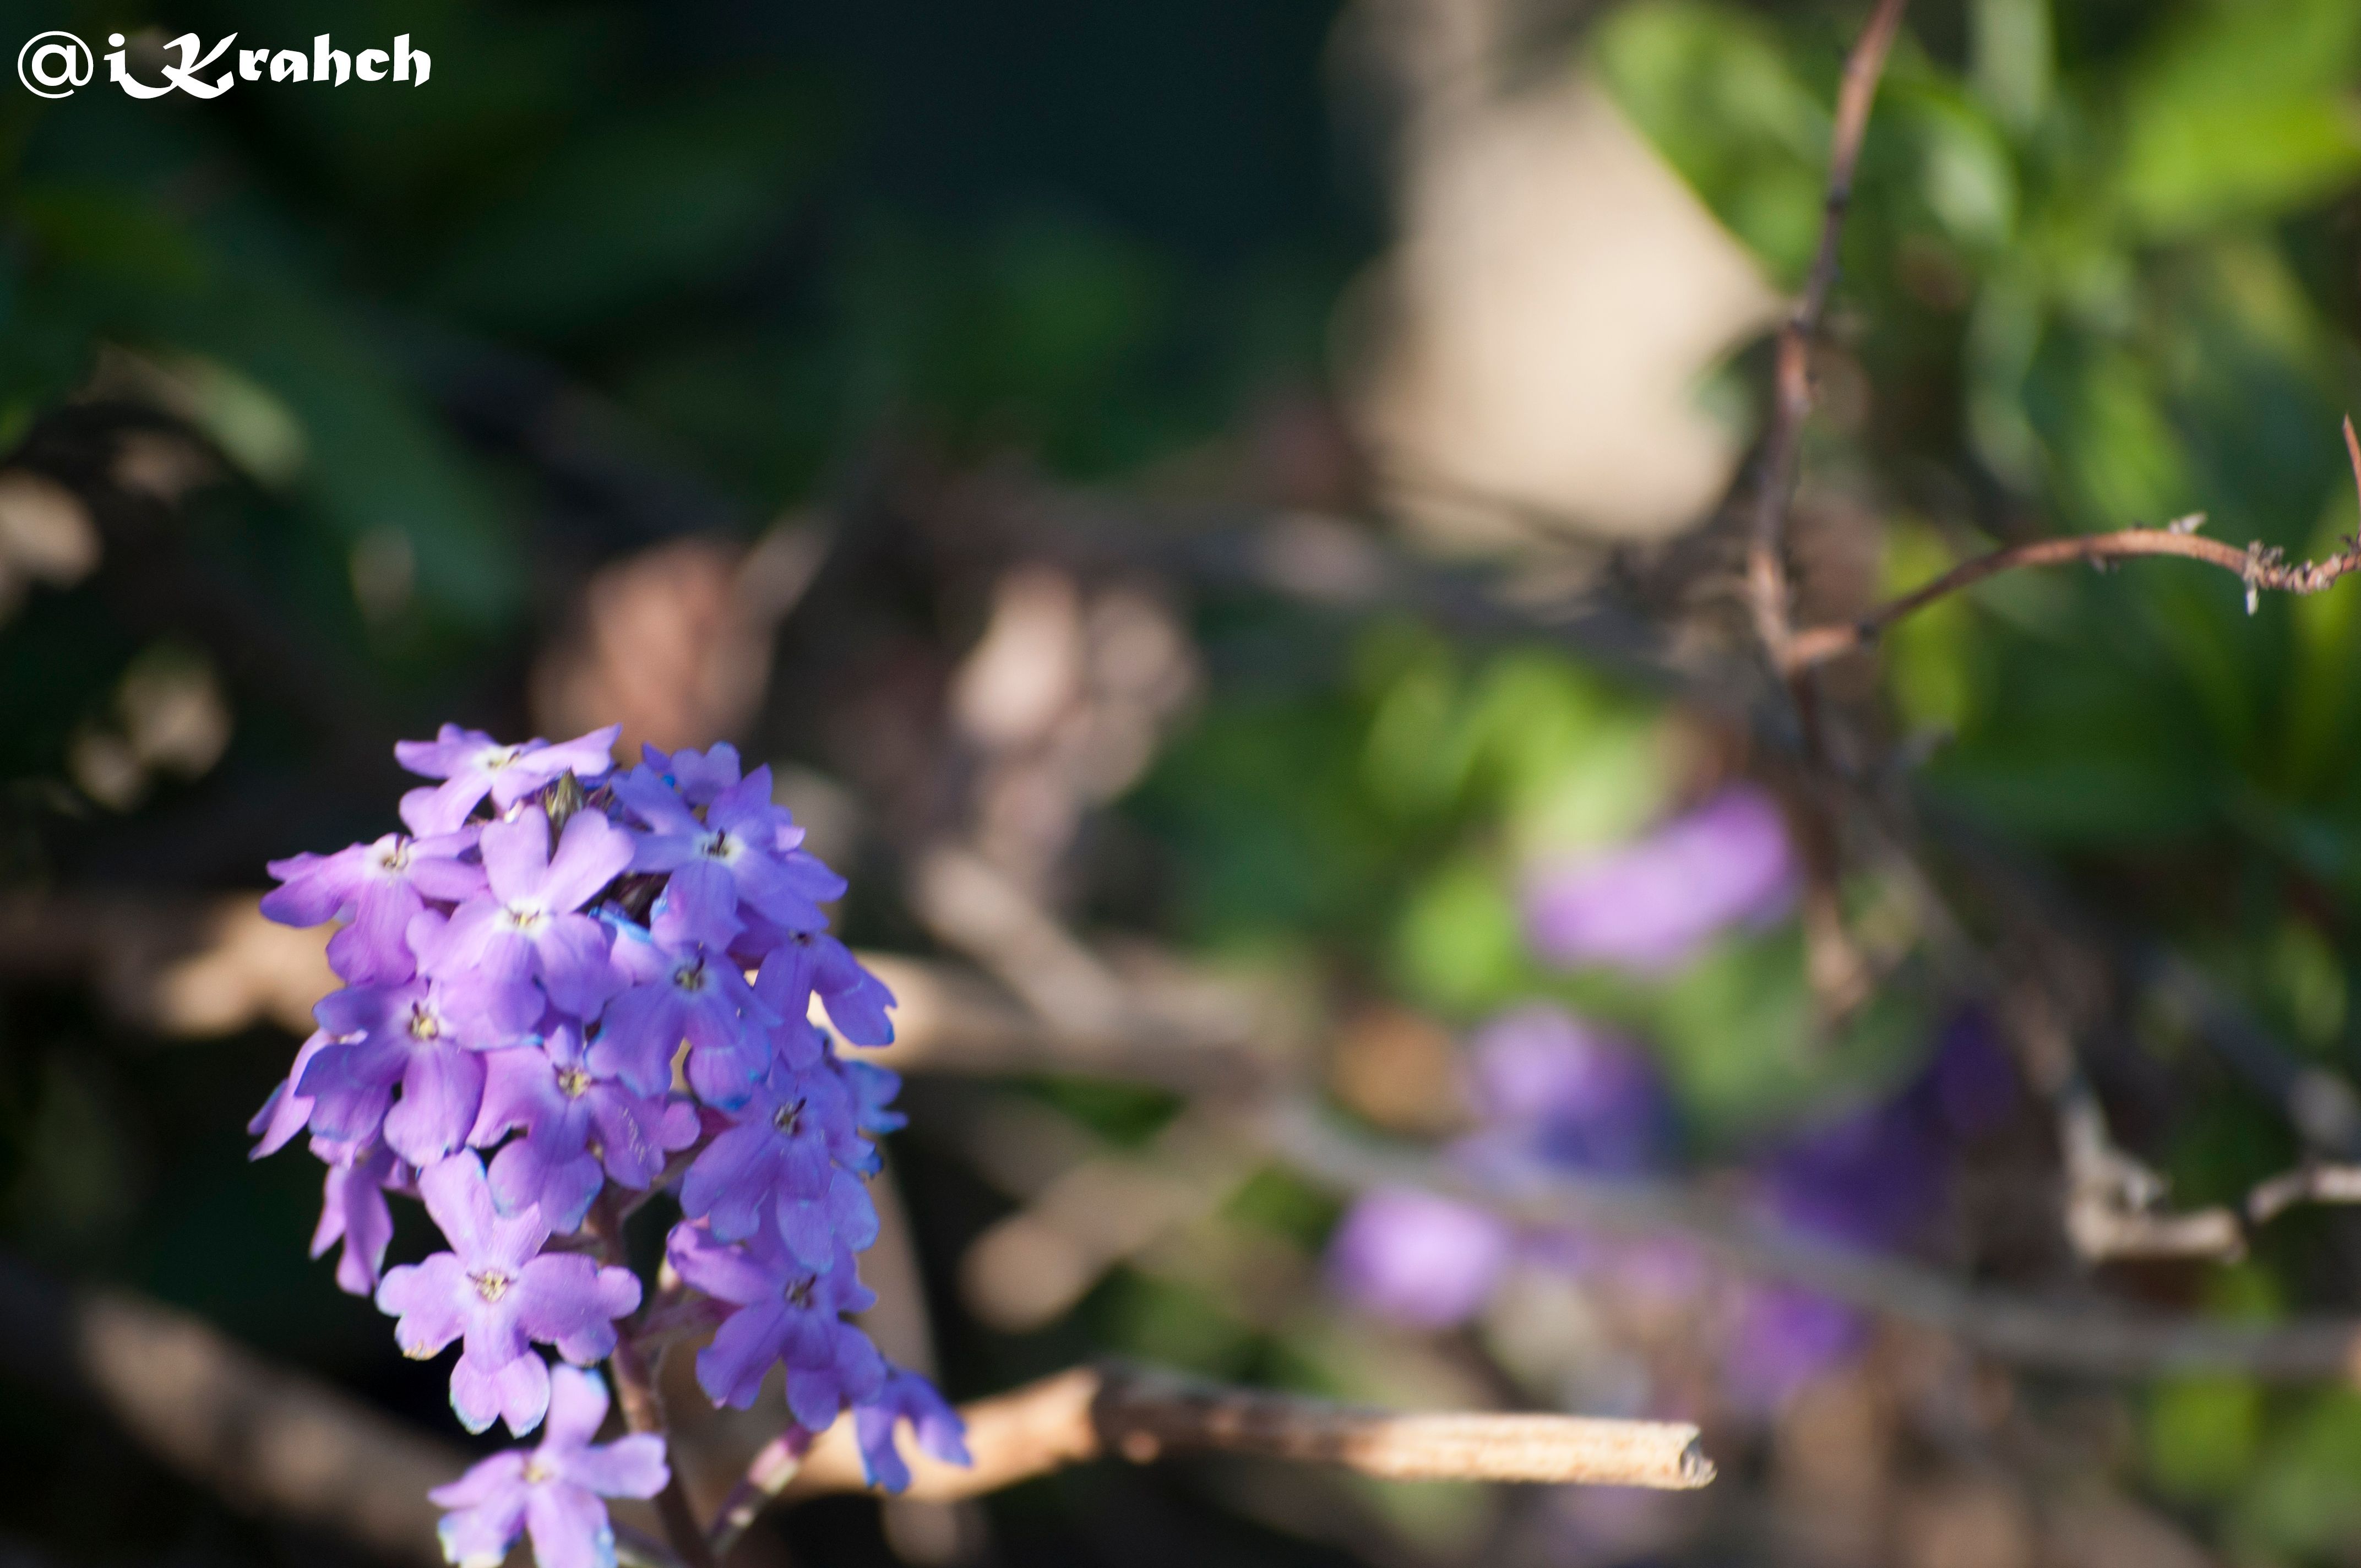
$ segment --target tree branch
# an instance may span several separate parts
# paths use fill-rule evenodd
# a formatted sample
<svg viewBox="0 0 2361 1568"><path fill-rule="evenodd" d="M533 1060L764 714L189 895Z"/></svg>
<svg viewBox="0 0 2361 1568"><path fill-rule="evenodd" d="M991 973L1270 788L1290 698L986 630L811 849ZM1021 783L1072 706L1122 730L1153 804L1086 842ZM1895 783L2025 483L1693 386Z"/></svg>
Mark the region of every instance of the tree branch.
<svg viewBox="0 0 2361 1568"><path fill-rule="evenodd" d="M1786 672L1791 634L1788 582L1784 556L1785 519L1796 481L1803 426L1814 400L1809 371L1809 349L1820 328L1839 268L1840 243L1857 163L1879 80L1907 0L1880 0L1846 60L1831 136L1829 173L1820 241L1797 307L1778 335L1773 405L1750 543L1748 565L1749 597L1758 637L1775 665Z"/></svg>
<svg viewBox="0 0 2361 1568"><path fill-rule="evenodd" d="M1134 1366L1078 1367L960 1408L973 1464L964 1468L916 1455L907 1497L938 1502L969 1498L1105 1456L1144 1464L1175 1453L1215 1453L1332 1464L1366 1475L1395 1479L1610 1485L1679 1490L1704 1487L1715 1475L1692 1424L1492 1412L1406 1413L1353 1408L1290 1394L1209 1384ZM716 1556L722 1558L770 1500L869 1490L850 1423L842 1421L815 1439L794 1430L763 1449L723 1506L710 1532Z"/></svg>
<svg viewBox="0 0 2361 1568"><path fill-rule="evenodd" d="M1812 667L1872 644L1888 626L1938 599L1995 576L2016 568L2158 555L2176 556L2213 565L2238 576L2247 587L2250 609L2257 593L2264 589L2306 595L2321 592L2346 575L2361 569L2361 544L2318 562L2287 563L2279 551L2252 543L2243 550L2193 533L2202 513L2162 529L2127 529L2111 532L2043 540L2002 549L1960 565L1920 588L1871 610L1851 622L1816 627L1795 633L1786 646L1784 666L1790 673Z"/></svg>

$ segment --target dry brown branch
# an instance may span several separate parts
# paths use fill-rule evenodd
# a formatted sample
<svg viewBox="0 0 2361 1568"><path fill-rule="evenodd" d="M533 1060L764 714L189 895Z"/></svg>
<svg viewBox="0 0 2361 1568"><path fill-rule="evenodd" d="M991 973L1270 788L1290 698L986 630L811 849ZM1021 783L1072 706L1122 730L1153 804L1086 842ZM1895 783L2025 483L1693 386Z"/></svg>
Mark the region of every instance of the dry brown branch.
<svg viewBox="0 0 2361 1568"><path fill-rule="evenodd" d="M1403 1413L1345 1407L1295 1395L1211 1385L1137 1368L1106 1366L1070 1369L1009 1393L961 1407L973 1466L961 1467L914 1455L908 1498L942 1501L971 1497L1104 1456L1145 1464L1175 1453L1215 1452L1337 1464L1362 1474L1398 1479L1591 1484L1690 1490L1708 1484L1715 1474L1690 1424L1489 1412ZM850 1426L841 1421L798 1455L796 1442L785 1438L759 1454L712 1527L716 1553L721 1556L770 1500L869 1489Z"/></svg>
<svg viewBox="0 0 2361 1568"><path fill-rule="evenodd" d="M2235 574L2247 587L2250 609L2257 592L2264 589L2306 595L2321 592L2361 566L2361 545L2317 562L2287 563L2280 552L2255 543L2241 549L2187 532L2179 524L2162 529L2135 529L2038 541L1999 550L1962 564L1919 588L1869 611L1850 623L1817 626L1795 633L1786 646L1784 667L1791 672L1809 668L1870 645L1890 625L1934 601L2000 574L2018 568L2161 555L2194 560Z"/></svg>
<svg viewBox="0 0 2361 1568"><path fill-rule="evenodd" d="M1671 1183L1534 1171L1513 1192L1477 1185L1439 1159L1348 1135L1307 1105L1275 1105L1263 1124L1273 1150L1313 1179L1347 1192L1410 1186L1445 1193L1533 1225L1587 1225L1617 1233L1685 1239L1745 1272L1801 1286L1869 1310L1932 1326L1995 1358L2026 1366L2086 1376L2136 1377L2196 1371L2237 1371L2269 1379L2297 1381L2351 1376L2361 1360L2361 1319L2308 1319L2261 1326L2125 1310L2093 1301L2047 1301L2007 1291L1966 1286L1917 1264L1864 1253L1771 1223Z"/></svg>
<svg viewBox="0 0 2361 1568"><path fill-rule="evenodd" d="M2077 1072L2059 1100L2059 1133L2066 1175L2065 1231L2077 1254L2088 1261L2180 1257L2235 1260L2245 1253L2245 1237L2236 1214L2220 1205L2180 1212L2160 1210L2169 1189L2166 1178L2114 1144L2095 1095Z"/></svg>
<svg viewBox="0 0 2361 1568"><path fill-rule="evenodd" d="M460 1475L467 1461L464 1452L404 1426L338 1391L258 1356L192 1316L137 1297L108 1291L74 1292L0 1258L0 1365L17 1378L101 1407L165 1465L241 1509L342 1536L392 1562L439 1563L435 1508L425 1493Z"/></svg>
<svg viewBox="0 0 2361 1568"><path fill-rule="evenodd" d="M1900 25L1906 0L1880 0L1846 60L1831 136L1829 174L1818 247L1797 307L1778 336L1771 426L1767 433L1748 555L1749 597L1758 636L1775 665L1786 670L1791 634L1788 584L1784 555L1786 514L1795 484L1803 428L1814 400L1808 359L1839 269L1840 242L1858 159L1886 57Z"/></svg>
<svg viewBox="0 0 2361 1568"><path fill-rule="evenodd" d="M2249 1220L2259 1225L2300 1202L2361 1203L2361 1166L2312 1164L2304 1166L2261 1182L2252 1190L2246 1203Z"/></svg>

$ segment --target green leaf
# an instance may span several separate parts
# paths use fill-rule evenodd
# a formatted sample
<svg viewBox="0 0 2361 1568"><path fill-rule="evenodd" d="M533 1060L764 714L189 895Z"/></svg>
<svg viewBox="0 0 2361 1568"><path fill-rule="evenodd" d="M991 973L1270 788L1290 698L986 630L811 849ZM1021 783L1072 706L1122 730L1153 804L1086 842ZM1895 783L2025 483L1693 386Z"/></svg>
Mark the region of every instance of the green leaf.
<svg viewBox="0 0 2361 1568"><path fill-rule="evenodd" d="M2345 0L2211 0L2186 9L2132 72L2124 94L2125 139L2118 183L2125 207L2150 237L2175 237L2230 220L2267 216L2319 201L2361 176L2361 113L2352 97L2351 76L2361 44L2361 8Z"/></svg>

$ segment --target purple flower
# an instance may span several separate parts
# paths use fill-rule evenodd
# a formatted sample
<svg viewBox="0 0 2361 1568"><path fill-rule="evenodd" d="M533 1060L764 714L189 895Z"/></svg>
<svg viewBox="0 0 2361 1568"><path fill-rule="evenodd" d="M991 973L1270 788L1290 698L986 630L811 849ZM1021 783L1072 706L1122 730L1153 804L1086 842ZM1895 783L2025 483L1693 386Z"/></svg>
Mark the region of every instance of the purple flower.
<svg viewBox="0 0 2361 1568"><path fill-rule="evenodd" d="M486 885L483 868L457 858L474 846L477 835L471 829L419 839L390 833L368 845L357 844L325 857L307 853L269 863L268 870L283 884L264 896L259 908L268 918L291 926L312 927L343 916L351 921L328 942L327 956L336 973L354 984L401 984L415 974L414 957L404 938L409 925L430 899L451 901L470 897Z"/></svg>
<svg viewBox="0 0 2361 1568"><path fill-rule="evenodd" d="M329 1160L321 1216L313 1238L309 1255L316 1259L339 1242L344 1244L335 1272L336 1284L349 1294L368 1298L379 1286L384 1255L392 1234L393 1223L385 1189L412 1180L410 1172L381 1142L337 1149L323 1141L313 1146Z"/></svg>
<svg viewBox="0 0 2361 1568"><path fill-rule="evenodd" d="M1508 1225L1486 1212L1414 1189L1384 1189L1367 1193L1353 1206L1330 1241L1327 1262L1330 1282L1342 1296L1377 1315L1416 1328L1444 1328L1464 1322L1477 1313L1492 1293L1510 1256L1513 1236Z"/></svg>
<svg viewBox="0 0 2361 1568"><path fill-rule="evenodd" d="M1748 1286L1739 1296L1736 1320L1727 1338L1723 1356L1723 1379L1731 1396L1745 1409L1764 1412L1774 1410L1807 1384L1851 1358L1864 1344L1870 1328L1865 1319L1854 1310L1802 1288L1786 1286Z"/></svg>
<svg viewBox="0 0 2361 1568"><path fill-rule="evenodd" d="M528 1342L552 1343L567 1360L587 1365L611 1354L617 1337L612 1321L638 1309L641 1284L627 1269L601 1266L580 1254L542 1254L550 1229L536 1208L503 1219L497 1212L480 1161L471 1151L448 1157L423 1173L418 1184L426 1207L453 1249L389 1270L375 1297L380 1310L398 1317L395 1338L406 1355L424 1360L460 1339L465 1344L450 1385L453 1408L467 1430L479 1432L501 1417L519 1436L540 1422L550 1397L547 1368Z"/></svg>
<svg viewBox="0 0 2361 1568"><path fill-rule="evenodd" d="M527 1047L492 1052L486 1058L487 1084L469 1143L487 1147L513 1127L525 1132L493 1156L488 1174L496 1202L503 1214L536 1205L556 1233L577 1229L606 1178L635 1190L644 1190L664 1169L668 1153L693 1146L699 1134L697 1113L687 1102L636 1096L620 1084L597 1079L585 1066L578 1031L568 1023L552 1028L542 1049Z"/></svg>
<svg viewBox="0 0 2361 1568"><path fill-rule="evenodd" d="M544 1012L544 998L575 1015L593 1015L614 988L608 929L599 920L576 912L631 862L631 837L594 810L578 811L568 820L552 857L548 817L536 805L483 828L482 850L490 891L458 906L446 927L420 952L426 972L447 980L497 1030L512 1034L531 1027Z"/></svg>
<svg viewBox="0 0 2361 1568"><path fill-rule="evenodd" d="M447 1560L462 1568L498 1568L521 1533L529 1533L538 1568L613 1568L616 1559L612 1531L602 1497L652 1498L670 1482L662 1436L637 1433L603 1446L591 1443L609 1408L606 1386L598 1374L561 1365L552 1373L547 1430L535 1451L510 1450L476 1464L459 1480L430 1492L431 1501L449 1510L438 1530Z"/></svg>
<svg viewBox="0 0 2361 1568"><path fill-rule="evenodd" d="M653 957L661 965L654 976L624 991L607 1005L598 1037L590 1045L589 1064L599 1076L618 1076L636 1092L653 1096L671 1086L673 1056L684 1039L691 1048L686 1069L692 1088L708 1102L728 1108L743 1102L763 1072L769 1052L763 1030L778 1022L726 955L700 948L668 949L637 928L620 931L615 943L620 953L631 942L646 944L618 961L627 970Z"/></svg>
<svg viewBox="0 0 2361 1568"><path fill-rule="evenodd" d="M1679 968L1714 934L1734 923L1765 924L1784 916L1793 902L1797 872L1777 805L1758 789L1738 784L1634 844L1603 855L1583 857L1543 868L1529 887L1525 904L1527 935L1541 956L1565 965L1604 964L1653 976Z"/></svg>
<svg viewBox="0 0 2361 1568"><path fill-rule="evenodd" d="M488 793L501 813L570 771L587 784L605 776L613 767L611 750L620 728L613 725L555 746L537 739L520 745L503 745L486 734L443 724L434 741L400 741L395 746L396 758L412 774L446 781L438 786L410 791L401 800L402 817L421 835L456 830Z"/></svg>
<svg viewBox="0 0 2361 1568"><path fill-rule="evenodd" d="M891 1367L878 1396L855 1409L855 1430L868 1483L897 1494L909 1485L909 1471L895 1447L896 1428L906 1420L921 1451L944 1463L964 1465L972 1463L964 1443L964 1423L927 1378L902 1368Z"/></svg>
<svg viewBox="0 0 2361 1568"><path fill-rule="evenodd" d="M824 932L782 932L778 943L766 948L756 982L757 994L782 1018L805 1018L813 994L819 994L830 1021L849 1042L862 1047L891 1044L895 1031L885 1011L896 1004L892 992L855 959L840 941Z"/></svg>
<svg viewBox="0 0 2361 1568"><path fill-rule="evenodd" d="M836 1420L843 1405L873 1399L884 1382L884 1365L867 1336L840 1314L867 1310L876 1298L861 1284L848 1253L826 1271L810 1271L774 1238L760 1234L743 1245L724 1245L700 1226L686 1223L675 1226L668 1242L668 1258L684 1281L734 1308L697 1361L697 1381L717 1405L750 1408L771 1365L785 1363L787 1403L796 1421L816 1433Z"/></svg>
<svg viewBox="0 0 2361 1568"><path fill-rule="evenodd" d="M441 988L415 981L399 988L347 988L324 999L313 1010L324 1029L336 1038L315 1053L297 1084L298 1093L312 1100L311 1126L316 1135L341 1142L366 1140L380 1132L400 1157L421 1169L464 1145L477 1115L484 1081L483 1060L462 1043ZM394 1083L401 1085L401 1100L388 1110Z"/></svg>
<svg viewBox="0 0 2361 1568"><path fill-rule="evenodd" d="M683 1212L708 1220L716 1236L728 1243L755 1235L767 1207L778 1235L804 1267L823 1272L831 1267L840 1240L857 1250L873 1242L877 1222L864 1186L838 1166L863 1161L869 1150L855 1124L853 1101L836 1074L822 1068L799 1072L784 1062L775 1064L734 1116L735 1125L719 1135L689 1168L681 1186Z"/></svg>
<svg viewBox="0 0 2361 1568"><path fill-rule="evenodd" d="M788 812L773 804L771 773L765 766L715 793L699 816L651 766L642 766L613 782L615 795L648 825L650 831L638 839L634 871L673 872L669 895L694 899L731 927L719 937L699 932L697 939L725 947L736 931L735 908L741 903L785 929L818 929L827 922L818 905L843 895L844 881L800 849L804 835Z"/></svg>
<svg viewBox="0 0 2361 1568"><path fill-rule="evenodd" d="M1867 1106L1814 1130L1773 1157L1766 1173L1765 1198L1772 1212L1784 1223L1819 1236L1868 1248L1887 1249L1912 1240L1940 1210L1945 1191L1945 1150L1905 1100Z"/></svg>
<svg viewBox="0 0 2361 1568"><path fill-rule="evenodd" d="M1626 1175L1657 1165L1664 1152L1670 1117L1669 1101L1651 1063L1631 1047L1544 1003L1505 1013L1477 1032L1471 1042L1468 1075L1471 1101L1490 1129L1478 1138L1510 1144L1553 1165Z"/></svg>

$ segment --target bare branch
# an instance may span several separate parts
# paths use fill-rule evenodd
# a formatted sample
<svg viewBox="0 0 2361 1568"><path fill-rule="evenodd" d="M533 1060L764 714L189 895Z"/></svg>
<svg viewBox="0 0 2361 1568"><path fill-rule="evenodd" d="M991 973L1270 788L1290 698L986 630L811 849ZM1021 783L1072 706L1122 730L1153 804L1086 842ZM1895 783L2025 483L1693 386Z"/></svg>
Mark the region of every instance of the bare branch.
<svg viewBox="0 0 2361 1568"><path fill-rule="evenodd" d="M1612 1485L1682 1490L1705 1486L1715 1475L1692 1424L1492 1412L1404 1413L1346 1407L1296 1395L1208 1384L1131 1366L1075 1368L961 1409L973 1464L965 1468L916 1456L907 1497L940 1502L970 1497L1105 1456L1144 1464L1175 1453L1214 1452L1336 1464L1365 1475L1398 1479ZM711 1531L717 1557L724 1554L768 1501L869 1489L849 1423L841 1421L814 1441L793 1432L764 1447L722 1508Z"/></svg>
<svg viewBox="0 0 2361 1568"><path fill-rule="evenodd" d="M1796 479L1803 426L1814 400L1809 371L1809 347L1818 334L1839 267L1839 246L1858 159L1884 61L1899 27L1907 0L1880 0L1846 60L1831 136L1829 173L1820 240L1799 304L1777 339L1772 420L1767 437L1748 557L1749 598L1759 639L1775 664L1786 671L1791 633L1788 583L1784 557L1785 521Z"/></svg>
<svg viewBox="0 0 2361 1568"><path fill-rule="evenodd" d="M2190 532L2177 523L2162 529L2127 529L2111 532L2043 540L2003 549L1961 564L1918 589L1869 611L1852 622L1815 627L1795 633L1786 646L1784 667L1790 672L1809 668L1870 645L1890 625L1938 599L2000 574L2018 568L2157 555L2177 556L2220 567L2239 576L2248 589L2250 609L2256 593L2264 589L2306 595L2321 592L2361 566L2361 544L2318 562L2288 563L2280 551L2254 543L2241 549Z"/></svg>
<svg viewBox="0 0 2361 1568"><path fill-rule="evenodd" d="M2250 1192L2246 1204L2247 1216L2254 1223L2263 1223L2300 1202L2361 1203L2361 1165L2306 1165L2259 1183Z"/></svg>

